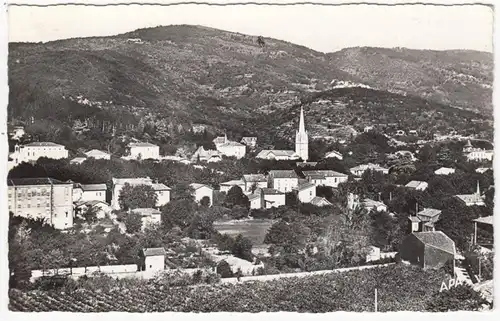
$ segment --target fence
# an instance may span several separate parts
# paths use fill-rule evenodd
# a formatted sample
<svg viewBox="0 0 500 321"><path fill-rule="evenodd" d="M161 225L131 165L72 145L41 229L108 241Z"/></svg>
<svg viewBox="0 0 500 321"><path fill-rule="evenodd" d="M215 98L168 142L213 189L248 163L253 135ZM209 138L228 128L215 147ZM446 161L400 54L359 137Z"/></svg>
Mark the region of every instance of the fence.
<svg viewBox="0 0 500 321"><path fill-rule="evenodd" d="M136 264L131 264L127 265L117 265L95 266L84 267L64 268L55 269L39 270L32 270L32 274L31 279L32 281L43 276L64 275L71 275L76 276L91 275L92 273L99 272L107 274L124 273L128 273L137 272L138 268Z"/></svg>

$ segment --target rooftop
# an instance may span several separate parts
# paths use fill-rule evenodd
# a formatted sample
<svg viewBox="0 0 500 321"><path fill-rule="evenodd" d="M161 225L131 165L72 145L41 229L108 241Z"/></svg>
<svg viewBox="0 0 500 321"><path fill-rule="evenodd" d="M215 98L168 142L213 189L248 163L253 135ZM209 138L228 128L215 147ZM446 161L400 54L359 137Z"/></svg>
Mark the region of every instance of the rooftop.
<svg viewBox="0 0 500 321"><path fill-rule="evenodd" d="M88 151L85 153L87 156L92 155L109 155L108 153L100 150L94 149L89 151Z"/></svg>
<svg viewBox="0 0 500 321"><path fill-rule="evenodd" d="M406 187L413 188L417 188L419 186L423 184L427 184L426 182L420 181L410 181L409 183L404 186Z"/></svg>
<svg viewBox="0 0 500 321"><path fill-rule="evenodd" d="M427 245L435 247L454 255L455 253L455 245L454 241L441 231L433 231L431 232L414 232L413 234L423 243Z"/></svg>
<svg viewBox="0 0 500 321"><path fill-rule="evenodd" d="M92 200L88 201L83 201L76 203L77 208L78 207L84 205L90 206L94 206L98 204L104 204L109 206L109 204L103 201L95 200Z"/></svg>
<svg viewBox="0 0 500 321"><path fill-rule="evenodd" d="M62 145L51 142L31 142L33 143L29 143L25 145L22 146L39 147L65 147Z"/></svg>
<svg viewBox="0 0 500 321"><path fill-rule="evenodd" d="M99 191L106 190L107 188L106 184L80 184L81 188L85 191Z"/></svg>
<svg viewBox="0 0 500 321"><path fill-rule="evenodd" d="M269 172L269 176L273 178L298 178L298 176L294 170L272 170Z"/></svg>
<svg viewBox="0 0 500 321"><path fill-rule="evenodd" d="M261 174L246 174L248 175L243 175L243 177L244 181L249 182L261 182L266 181L266 179L265 175Z"/></svg>
<svg viewBox="0 0 500 321"><path fill-rule="evenodd" d="M64 182L56 179L45 177L43 178L26 178L12 179L8 179L7 182L8 186L19 186L40 185L71 185L74 183L70 182Z"/></svg>
<svg viewBox="0 0 500 321"><path fill-rule="evenodd" d="M325 198L316 196L309 202L312 204L316 206L329 206L334 205Z"/></svg>
<svg viewBox="0 0 500 321"><path fill-rule="evenodd" d="M299 185L298 188L299 191L305 190L311 188L315 188L316 185L313 183L309 182L305 182L305 183Z"/></svg>
<svg viewBox="0 0 500 321"><path fill-rule="evenodd" d="M131 212L139 214L143 216L161 215L161 211L151 208L135 208L137 209L133 209Z"/></svg>
<svg viewBox="0 0 500 321"><path fill-rule="evenodd" d="M440 210L430 208L426 208L421 211L420 211L416 214L419 216L433 217L441 214L442 211Z"/></svg>
<svg viewBox="0 0 500 321"><path fill-rule="evenodd" d="M299 157L298 156L293 150L263 150L256 156L260 157L264 157L266 155L272 154L275 156L290 157L295 156Z"/></svg>
<svg viewBox="0 0 500 321"><path fill-rule="evenodd" d="M227 141L227 142L220 144L219 148L220 147L242 147L246 146L242 144L234 141Z"/></svg>
<svg viewBox="0 0 500 321"><path fill-rule="evenodd" d="M264 195L273 195L286 194L282 192L281 191L271 188L262 188L260 189Z"/></svg>
<svg viewBox="0 0 500 321"><path fill-rule="evenodd" d="M127 183L131 185L139 185L143 184L147 185L152 184L152 180L148 177L145 177L141 178L112 178L113 185L123 185Z"/></svg>
<svg viewBox="0 0 500 321"><path fill-rule="evenodd" d="M142 142L137 142L135 143L129 143L128 147L157 147L159 146L150 143Z"/></svg>
<svg viewBox="0 0 500 321"><path fill-rule="evenodd" d="M346 177L349 175L331 170L307 170L302 173L306 176L314 174L321 175L322 175L326 177Z"/></svg>
<svg viewBox="0 0 500 321"><path fill-rule="evenodd" d="M166 255L166 252L164 248L144 248L143 251L144 256L162 256Z"/></svg>
<svg viewBox="0 0 500 321"><path fill-rule="evenodd" d="M200 189L198 188L206 187L211 189L213 188L209 186L204 184L195 183L191 183L189 186L195 190Z"/></svg>
<svg viewBox="0 0 500 321"><path fill-rule="evenodd" d="M219 184L221 185L244 185L244 182L241 180L232 180L230 181L225 182Z"/></svg>
<svg viewBox="0 0 500 321"><path fill-rule="evenodd" d="M494 226L493 225L493 216L487 216L485 217L481 217L477 219L474 220L474 222L486 224Z"/></svg>

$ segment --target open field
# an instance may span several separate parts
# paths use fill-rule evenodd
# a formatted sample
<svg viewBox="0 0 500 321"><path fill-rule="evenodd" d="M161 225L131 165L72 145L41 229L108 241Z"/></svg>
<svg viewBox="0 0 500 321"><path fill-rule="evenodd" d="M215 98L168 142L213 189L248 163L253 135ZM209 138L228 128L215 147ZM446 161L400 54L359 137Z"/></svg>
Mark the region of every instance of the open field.
<svg viewBox="0 0 500 321"><path fill-rule="evenodd" d="M240 234L250 239L255 247L258 247L264 244L265 237L268 230L274 222L274 221L267 219L253 219L249 220L242 220L222 221L214 223L214 228L219 232L223 234L235 235Z"/></svg>

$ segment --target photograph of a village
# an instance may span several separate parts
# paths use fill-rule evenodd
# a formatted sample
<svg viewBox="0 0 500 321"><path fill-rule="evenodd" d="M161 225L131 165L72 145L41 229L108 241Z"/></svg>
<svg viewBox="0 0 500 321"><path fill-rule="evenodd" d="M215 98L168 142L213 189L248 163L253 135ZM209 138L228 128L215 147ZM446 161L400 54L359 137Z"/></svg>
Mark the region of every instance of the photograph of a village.
<svg viewBox="0 0 500 321"><path fill-rule="evenodd" d="M493 8L485 5L450 7L417 5L381 6L253 6L215 7L190 5L170 6L63 6L35 7L9 6L8 82L9 88L7 115L8 148L6 177L7 195L0 196L5 216L8 210L8 310L15 312L293 312L488 311L493 309L494 124L493 119ZM363 31L351 26L365 23Z"/></svg>

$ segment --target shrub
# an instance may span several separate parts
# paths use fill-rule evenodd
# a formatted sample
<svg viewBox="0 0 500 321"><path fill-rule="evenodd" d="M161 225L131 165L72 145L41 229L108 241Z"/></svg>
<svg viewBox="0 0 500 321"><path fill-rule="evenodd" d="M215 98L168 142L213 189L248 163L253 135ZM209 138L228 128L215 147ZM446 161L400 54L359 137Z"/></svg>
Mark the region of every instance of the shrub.
<svg viewBox="0 0 500 321"><path fill-rule="evenodd" d="M216 269L217 273L217 274L221 276L221 278L229 278L234 276L230 266L228 262L224 260L223 260L219 262Z"/></svg>

